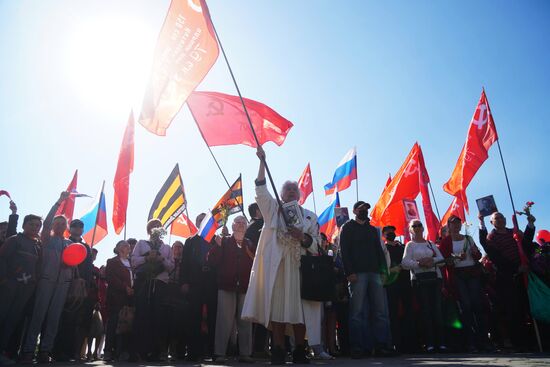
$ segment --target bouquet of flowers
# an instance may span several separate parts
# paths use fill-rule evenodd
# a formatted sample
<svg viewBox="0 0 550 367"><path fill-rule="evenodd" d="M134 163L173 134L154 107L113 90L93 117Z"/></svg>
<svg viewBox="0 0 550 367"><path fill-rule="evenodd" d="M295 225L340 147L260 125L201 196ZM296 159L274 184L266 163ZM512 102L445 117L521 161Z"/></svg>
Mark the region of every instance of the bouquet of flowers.
<svg viewBox="0 0 550 367"><path fill-rule="evenodd" d="M164 266L160 258L160 249L163 243L162 239L167 233L166 229L162 227L158 227L151 230L149 245L150 245L152 251L156 252L157 257L152 261L146 261L143 271L145 276L147 280L151 280L155 278L164 271Z"/></svg>

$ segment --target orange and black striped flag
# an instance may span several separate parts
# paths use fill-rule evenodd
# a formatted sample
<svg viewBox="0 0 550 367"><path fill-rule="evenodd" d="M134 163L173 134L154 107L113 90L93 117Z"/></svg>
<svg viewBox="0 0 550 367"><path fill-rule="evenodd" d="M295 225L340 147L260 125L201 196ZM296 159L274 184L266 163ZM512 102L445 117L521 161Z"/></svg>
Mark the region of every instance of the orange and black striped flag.
<svg viewBox="0 0 550 367"><path fill-rule="evenodd" d="M242 177L240 175L239 178L233 183L229 189L216 204L211 211L212 215L215 219L219 226L224 226L229 216L238 212L243 211Z"/></svg>

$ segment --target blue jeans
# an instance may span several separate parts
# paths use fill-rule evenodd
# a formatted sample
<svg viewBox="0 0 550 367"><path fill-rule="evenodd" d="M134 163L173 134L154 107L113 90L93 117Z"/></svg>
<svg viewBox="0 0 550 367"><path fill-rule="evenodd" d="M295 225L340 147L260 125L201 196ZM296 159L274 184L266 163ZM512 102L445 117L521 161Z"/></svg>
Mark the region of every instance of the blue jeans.
<svg viewBox="0 0 550 367"><path fill-rule="evenodd" d="M391 344L391 340L386 293L379 273L357 273L357 282L349 284L350 296L350 342L352 350L370 350L374 347L389 347Z"/></svg>

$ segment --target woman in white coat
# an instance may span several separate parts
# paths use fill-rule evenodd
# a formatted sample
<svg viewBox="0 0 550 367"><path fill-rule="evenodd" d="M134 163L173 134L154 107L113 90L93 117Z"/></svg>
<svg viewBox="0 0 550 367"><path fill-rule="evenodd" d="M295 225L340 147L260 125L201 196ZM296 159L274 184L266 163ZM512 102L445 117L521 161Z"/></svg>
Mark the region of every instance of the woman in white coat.
<svg viewBox="0 0 550 367"><path fill-rule="evenodd" d="M256 181L256 200L264 219L264 226L261 233L250 277L249 287L245 299L241 318L271 327L273 335L273 346L271 364L284 364L286 354L284 348L285 326L291 325L294 332L296 347L293 353L293 363L308 363L304 346L305 331L304 316L300 288L300 257L308 251L316 254L319 241L319 234L316 215L312 212L300 207L303 220L298 226L287 226L278 203L267 190L265 176L265 153L262 148L258 146L257 155L260 160L259 172ZM281 192L281 200L285 203L300 199L300 192L297 183L286 181Z"/></svg>

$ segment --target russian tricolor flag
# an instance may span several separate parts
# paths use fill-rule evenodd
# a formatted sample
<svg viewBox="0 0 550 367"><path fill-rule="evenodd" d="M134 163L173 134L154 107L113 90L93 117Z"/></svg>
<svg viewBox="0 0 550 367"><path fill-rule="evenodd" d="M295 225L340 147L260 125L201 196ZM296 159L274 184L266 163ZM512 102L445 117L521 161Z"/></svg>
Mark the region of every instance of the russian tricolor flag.
<svg viewBox="0 0 550 367"><path fill-rule="evenodd" d="M340 204L338 192L335 192L335 197L333 201L328 208L323 211L318 218L318 223L320 227L320 232L325 234L329 240L332 239L333 235L337 229L337 225L335 213L335 208L340 207Z"/></svg>
<svg viewBox="0 0 550 367"><path fill-rule="evenodd" d="M92 247L103 239L108 234L105 199L105 196L102 188L97 200L93 205L89 212L80 218L84 225L82 237L87 244Z"/></svg>
<svg viewBox="0 0 550 367"><path fill-rule="evenodd" d="M356 148L354 147L348 152L340 162L334 174L332 181L324 186L325 192L327 196L334 193L335 189L340 192L348 188L353 180L357 179L357 163Z"/></svg>
<svg viewBox="0 0 550 367"><path fill-rule="evenodd" d="M209 211L207 215L203 220L201 223L199 231L199 235L203 238L208 242L210 242L214 236L218 227L217 220L216 222L215 218L210 211Z"/></svg>

